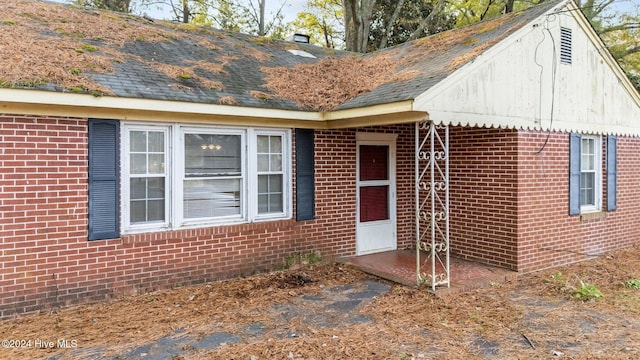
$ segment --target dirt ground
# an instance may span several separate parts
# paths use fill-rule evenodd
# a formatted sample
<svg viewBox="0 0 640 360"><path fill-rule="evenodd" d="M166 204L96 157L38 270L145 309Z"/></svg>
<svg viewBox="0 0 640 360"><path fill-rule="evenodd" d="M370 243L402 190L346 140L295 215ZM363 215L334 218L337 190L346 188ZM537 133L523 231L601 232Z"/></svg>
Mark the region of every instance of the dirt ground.
<svg viewBox="0 0 640 360"><path fill-rule="evenodd" d="M10 344L3 342L0 358L13 359L252 359L430 359L434 358L543 359L557 358L578 359L640 359L640 247L603 255L589 261L521 276L516 280L476 290L443 296L434 295L425 290L388 283L342 264L319 264L244 278L123 298L104 303L61 309L17 317L0 322L1 339L23 340L24 349L7 348ZM54 342L53 348L43 349L50 341Z"/></svg>

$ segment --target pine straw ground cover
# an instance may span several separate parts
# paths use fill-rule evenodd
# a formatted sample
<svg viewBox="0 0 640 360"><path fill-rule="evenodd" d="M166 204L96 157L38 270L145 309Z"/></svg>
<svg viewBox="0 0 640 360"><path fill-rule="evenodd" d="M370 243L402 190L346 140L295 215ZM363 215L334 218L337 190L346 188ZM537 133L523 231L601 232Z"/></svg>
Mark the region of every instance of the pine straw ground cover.
<svg viewBox="0 0 640 360"><path fill-rule="evenodd" d="M636 247L565 267L520 276L517 280L455 295L435 296L424 290L398 285L355 310L371 320L359 323L346 323L331 327L322 327L294 316L286 326L298 330L296 337L279 337L275 335L279 324L268 310L277 304L290 304L338 285L359 283L372 278L348 266L337 264L325 264L184 288L123 298L109 302L26 315L0 322L1 339L76 339L79 348L99 348L104 358L121 358L132 349L177 331L201 338L215 331L235 333L247 324L259 324L270 331L210 350L187 349L173 359L392 359L449 358L541 359L556 358L585 359L632 359L640 356L640 248ZM1 358L48 358L57 354L61 359L78 357L69 349L32 349L0 349ZM598 299L596 290L603 294Z"/></svg>

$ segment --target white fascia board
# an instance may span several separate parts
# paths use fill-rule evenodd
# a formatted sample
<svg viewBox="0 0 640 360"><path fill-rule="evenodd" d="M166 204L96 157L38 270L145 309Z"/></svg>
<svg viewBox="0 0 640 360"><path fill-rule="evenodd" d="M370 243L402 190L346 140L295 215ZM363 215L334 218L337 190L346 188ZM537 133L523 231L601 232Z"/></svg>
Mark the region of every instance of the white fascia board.
<svg viewBox="0 0 640 360"><path fill-rule="evenodd" d="M0 89L0 113L55 116L90 117L104 117L136 121L157 121L230 124L287 127L324 128L357 127L406 122L415 118L426 119L429 114L413 112L413 101L409 100L360 108L325 112L288 110L172 101L115 97L96 97L91 95L22 89Z"/></svg>
<svg viewBox="0 0 640 360"><path fill-rule="evenodd" d="M413 104L413 100L406 100L393 103L375 105L361 108L357 108L342 110L336 110L324 113L323 119L327 121L338 120L342 120L354 118L359 118L371 116L376 116L386 114L392 114L409 112L414 111Z"/></svg>
<svg viewBox="0 0 640 360"><path fill-rule="evenodd" d="M426 91L415 98L414 107L414 111L427 111L432 112L426 106L432 99L438 96L446 89L457 84L459 80L464 78L475 69L488 62L495 56L507 49L515 42L526 34L536 29L535 24L546 16L566 6L571 0L560 2L558 5L544 13L501 41L487 49L470 62L464 65ZM486 125L491 126L491 124Z"/></svg>
<svg viewBox="0 0 640 360"><path fill-rule="evenodd" d="M0 89L0 112L10 104L17 104L39 106L53 106L75 108L91 108L110 109L120 113L124 111L163 113L180 113L225 116L236 118L240 117L255 118L276 118L285 120L310 121L323 121L322 113L314 112L247 107L228 105L223 105L160 100L104 96L98 97L86 94L77 94L48 91L16 89Z"/></svg>

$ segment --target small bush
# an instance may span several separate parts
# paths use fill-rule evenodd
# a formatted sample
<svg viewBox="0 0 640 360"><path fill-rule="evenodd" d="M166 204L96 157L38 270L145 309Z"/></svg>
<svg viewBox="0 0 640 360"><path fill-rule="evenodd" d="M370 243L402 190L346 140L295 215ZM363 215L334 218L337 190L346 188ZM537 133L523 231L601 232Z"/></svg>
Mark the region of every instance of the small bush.
<svg viewBox="0 0 640 360"><path fill-rule="evenodd" d="M640 289L640 279L632 279L625 282L625 287L632 289Z"/></svg>
<svg viewBox="0 0 640 360"><path fill-rule="evenodd" d="M587 284L580 280L581 287L575 290L573 294L573 298L575 299L587 301L593 299L600 299L603 295L599 289L595 285Z"/></svg>

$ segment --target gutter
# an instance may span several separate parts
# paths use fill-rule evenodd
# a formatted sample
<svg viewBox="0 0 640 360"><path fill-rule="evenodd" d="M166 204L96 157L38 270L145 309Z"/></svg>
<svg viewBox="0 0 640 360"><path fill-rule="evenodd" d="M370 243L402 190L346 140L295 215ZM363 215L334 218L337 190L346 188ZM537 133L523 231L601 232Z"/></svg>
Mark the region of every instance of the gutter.
<svg viewBox="0 0 640 360"><path fill-rule="evenodd" d="M361 108L323 112L261 108L230 105L209 104L174 101L104 96L99 98L91 95L24 89L0 89L0 113L8 114L88 118L104 118L131 121L214 124L221 125L256 126L325 129L333 129L405 123L428 119L428 113L414 110L414 101L410 100Z"/></svg>

